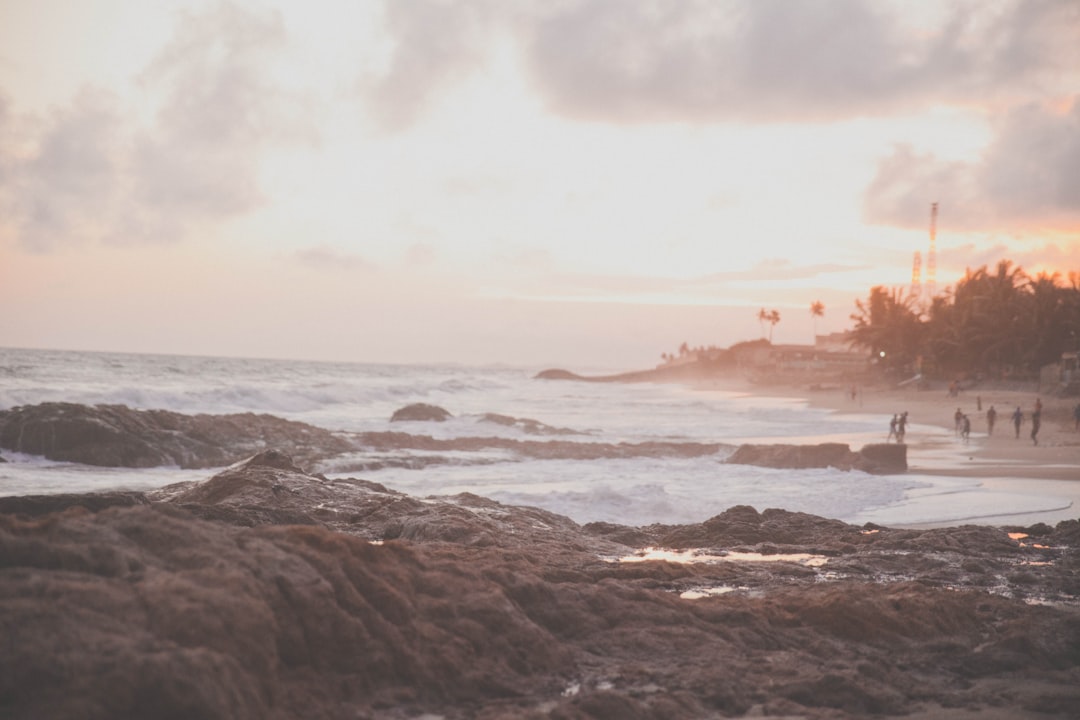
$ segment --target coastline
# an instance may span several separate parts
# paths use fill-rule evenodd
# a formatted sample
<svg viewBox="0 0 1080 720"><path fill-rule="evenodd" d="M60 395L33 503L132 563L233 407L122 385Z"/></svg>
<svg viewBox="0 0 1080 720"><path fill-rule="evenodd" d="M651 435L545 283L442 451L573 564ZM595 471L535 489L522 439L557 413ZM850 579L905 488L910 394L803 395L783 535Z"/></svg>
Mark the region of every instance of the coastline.
<svg viewBox="0 0 1080 720"><path fill-rule="evenodd" d="M1061 398L1034 392L985 388L963 392L951 398L944 389L923 390L880 385L857 386L854 400L848 386L809 383L760 385L736 379L700 379L693 385L701 389L734 391L766 396L798 398L813 408L844 414L877 415L882 419L881 442L886 442L889 421L894 413L908 412L910 424L905 441L908 446L909 473L914 476L958 479L954 487L912 491L910 503L951 503L960 508L965 501L972 506L971 522L999 525L1030 525L1041 521L1050 524L1080 517L1080 434L1075 430L1072 412L1080 398ZM987 514L976 509L996 496L999 504L1030 498L1033 494L1055 499L1052 509L1029 512ZM1030 438L1030 413L1037 398L1043 403L1043 418L1036 446ZM958 408L971 419L971 434L966 442L956 435L953 416ZM899 526L917 528L944 527L960 524L956 520L908 523ZM1009 415L1019 405L1025 417L1018 438ZM986 412L993 405L998 414L992 435L988 432Z"/></svg>

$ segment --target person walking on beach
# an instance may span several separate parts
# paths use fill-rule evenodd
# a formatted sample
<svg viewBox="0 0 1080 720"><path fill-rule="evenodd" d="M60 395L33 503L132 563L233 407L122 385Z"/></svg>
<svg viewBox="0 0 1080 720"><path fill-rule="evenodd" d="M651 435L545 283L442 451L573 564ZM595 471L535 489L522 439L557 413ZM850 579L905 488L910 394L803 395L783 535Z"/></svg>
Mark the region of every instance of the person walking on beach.
<svg viewBox="0 0 1080 720"><path fill-rule="evenodd" d="M891 419L889 425L889 432L887 438L887 442L891 441L895 437L897 437L898 433L898 417L895 413Z"/></svg>
<svg viewBox="0 0 1080 720"><path fill-rule="evenodd" d="M963 416L963 414L959 406L954 413L954 418L955 432L959 437Z"/></svg>
<svg viewBox="0 0 1080 720"><path fill-rule="evenodd" d="M1038 441L1037 436L1041 426L1041 401L1037 400L1035 407L1031 415L1032 426L1030 436L1034 445L1038 446Z"/></svg>
<svg viewBox="0 0 1080 720"><path fill-rule="evenodd" d="M965 444L967 444L969 440L971 425L969 417L966 414L962 416L961 427L961 436Z"/></svg>
<svg viewBox="0 0 1080 720"><path fill-rule="evenodd" d="M992 404L986 412L986 419L987 423L988 435L992 435L996 419L997 412Z"/></svg>
<svg viewBox="0 0 1080 720"><path fill-rule="evenodd" d="M906 427L908 415L908 411L905 411L899 415L897 425L897 442L903 444L906 433Z"/></svg>
<svg viewBox="0 0 1080 720"><path fill-rule="evenodd" d="M1023 414L1020 407L1018 405L1012 415L1012 420L1015 430L1015 438L1019 438L1020 429L1023 422Z"/></svg>

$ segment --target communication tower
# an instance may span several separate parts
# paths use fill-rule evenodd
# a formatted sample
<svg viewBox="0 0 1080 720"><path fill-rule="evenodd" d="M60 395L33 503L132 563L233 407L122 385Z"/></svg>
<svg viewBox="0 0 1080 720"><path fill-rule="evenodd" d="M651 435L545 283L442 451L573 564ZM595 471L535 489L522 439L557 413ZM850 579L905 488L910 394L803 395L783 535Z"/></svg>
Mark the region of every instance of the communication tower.
<svg viewBox="0 0 1080 720"><path fill-rule="evenodd" d="M932 302L936 292L936 228L938 209L938 202L931 203L931 212L929 238L929 249L927 258L926 291L927 303Z"/></svg>
<svg viewBox="0 0 1080 720"><path fill-rule="evenodd" d="M910 295L914 300L918 301L922 295L921 273L922 257L920 251L915 251L913 261Z"/></svg>

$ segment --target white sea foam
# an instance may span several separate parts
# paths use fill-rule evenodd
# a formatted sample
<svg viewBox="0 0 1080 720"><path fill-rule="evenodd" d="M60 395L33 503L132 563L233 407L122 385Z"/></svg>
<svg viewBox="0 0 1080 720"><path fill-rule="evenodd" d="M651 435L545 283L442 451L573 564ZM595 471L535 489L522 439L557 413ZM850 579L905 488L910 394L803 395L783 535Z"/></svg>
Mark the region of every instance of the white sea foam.
<svg viewBox="0 0 1080 720"><path fill-rule="evenodd" d="M263 412L339 431L400 431L446 439L478 436L525 440L620 443L657 441L737 444L745 442L845 442L856 448L885 439L888 418L827 412L792 398L775 398L662 384L584 383L533 379L539 368L473 367L430 365L409 366L0 349L0 409L52 400L85 404L118 403L141 409L164 409L187 413ZM415 459L414 470L395 467L354 474L418 496L472 492L508 503L538 506L584 522L600 520L630 524L699 522L734 505L785 508L849 521L888 524L934 523L997 516L1013 510L1034 513L1069 504L1050 484L1022 497L980 483L920 474L877 476L832 470L775 470L722 463L725 452L694 458L653 457L592 460L532 460L502 449L463 453L436 453L450 462L428 465L431 453L398 450L384 455L397 461ZM10 457L14 462L0 465L0 495L97 490L113 487L145 488L209 476L214 471L120 470L51 463L32 458ZM389 423L393 411L416 401L439 405L455 416L447 423ZM531 436L522 429L480 421L484 412L529 419L582 434L562 436ZM910 450L936 438L947 453L951 432L916 424L909 428ZM335 461L340 469L357 459L345 456ZM916 469L921 459L908 457Z"/></svg>

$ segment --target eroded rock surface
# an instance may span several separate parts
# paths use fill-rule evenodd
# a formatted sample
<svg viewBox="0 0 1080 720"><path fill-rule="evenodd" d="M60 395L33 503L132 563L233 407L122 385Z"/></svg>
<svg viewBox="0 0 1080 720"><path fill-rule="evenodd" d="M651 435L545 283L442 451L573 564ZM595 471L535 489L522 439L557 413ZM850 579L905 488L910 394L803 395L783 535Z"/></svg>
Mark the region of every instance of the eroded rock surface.
<svg viewBox="0 0 1080 720"><path fill-rule="evenodd" d="M1080 520L1013 530L970 526L926 531L860 527L801 513L738 506L697 525L632 527L601 523L584 526L544 510L507 506L472 495L418 499L361 479L331 481L305 472L287 454L267 452L201 482L107 499L73 496L49 505L27 499L0 507L0 716L7 718L197 717L206 718L493 718L928 717L1073 718L1080 699ZM647 547L666 548L667 559L644 559Z"/></svg>

